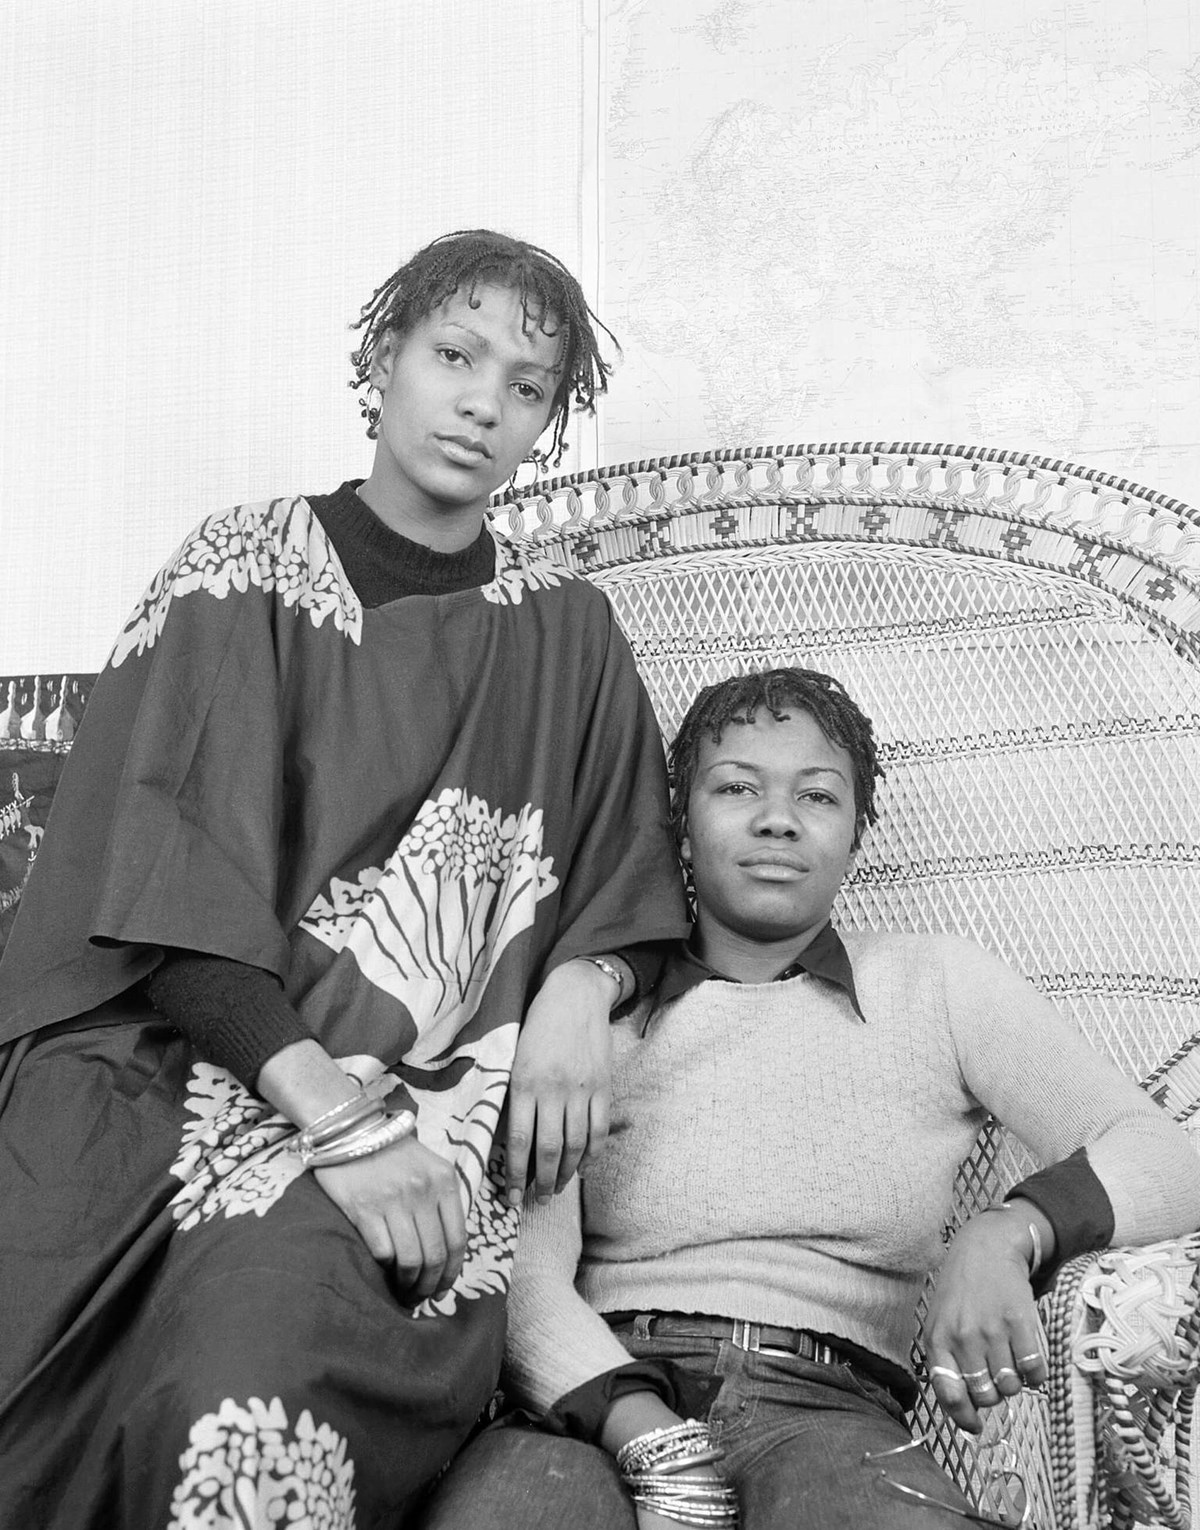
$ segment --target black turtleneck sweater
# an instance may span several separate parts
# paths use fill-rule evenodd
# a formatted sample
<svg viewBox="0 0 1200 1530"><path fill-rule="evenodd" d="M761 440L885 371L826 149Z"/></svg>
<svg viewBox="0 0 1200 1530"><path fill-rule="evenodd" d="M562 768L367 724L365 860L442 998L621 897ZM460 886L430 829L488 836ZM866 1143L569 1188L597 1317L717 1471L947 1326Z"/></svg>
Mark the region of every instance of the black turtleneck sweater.
<svg viewBox="0 0 1200 1530"><path fill-rule="evenodd" d="M371 609L409 595L442 595L490 583L495 574L495 544L486 526L482 526L476 540L461 551L442 553L413 541L388 527L357 493L360 481L348 481L331 495L306 497L332 544L347 576L364 608Z"/></svg>

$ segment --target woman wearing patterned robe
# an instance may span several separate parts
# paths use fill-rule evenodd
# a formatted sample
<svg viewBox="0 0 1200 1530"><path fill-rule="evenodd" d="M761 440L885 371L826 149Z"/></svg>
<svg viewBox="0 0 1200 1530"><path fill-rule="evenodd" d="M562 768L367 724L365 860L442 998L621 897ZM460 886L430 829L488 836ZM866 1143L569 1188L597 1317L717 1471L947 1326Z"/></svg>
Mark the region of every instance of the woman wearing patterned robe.
<svg viewBox="0 0 1200 1530"><path fill-rule="evenodd" d="M336 1530L405 1524L406 1507L450 1456L489 1398L502 1348L504 1296L517 1219L496 1138L524 1014L523 1136L570 1139L582 1102L591 1146L603 1139L603 1094L582 1076L564 1107L537 1061L605 1047L610 977L585 959L684 928L667 822L661 748L652 712L604 596L560 567L490 537L484 506L548 424L605 382L582 295L551 257L494 235L450 236L419 253L368 304L358 380L381 394L369 417L378 441L372 476L329 495L275 500L213 516L184 541L121 633L90 700L0 972L0 1282L0 1522L60 1529L308 1524ZM416 1136L356 1162L305 1173L295 1131L386 1073L391 1103L416 1113ZM244 1004L211 1032L146 992L180 955L219 986L246 976Z"/></svg>

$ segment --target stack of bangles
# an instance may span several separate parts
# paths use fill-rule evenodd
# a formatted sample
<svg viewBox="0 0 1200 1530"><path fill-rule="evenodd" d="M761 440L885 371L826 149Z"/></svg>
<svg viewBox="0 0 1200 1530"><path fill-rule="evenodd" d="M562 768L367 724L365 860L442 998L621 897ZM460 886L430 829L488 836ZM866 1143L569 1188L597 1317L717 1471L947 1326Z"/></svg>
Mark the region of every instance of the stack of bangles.
<svg viewBox="0 0 1200 1530"><path fill-rule="evenodd" d="M692 1419L672 1427L656 1429L628 1441L617 1453L616 1464L635 1505L685 1525L737 1527L738 1513L736 1494L728 1484L696 1473L696 1468L712 1466L723 1458L723 1452L716 1448L707 1425Z"/></svg>
<svg viewBox="0 0 1200 1530"><path fill-rule="evenodd" d="M417 1120L411 1111L391 1112L382 1101L397 1081L386 1075L321 1116L300 1131L290 1146L300 1157L304 1169L319 1169L346 1163L375 1153L414 1134Z"/></svg>

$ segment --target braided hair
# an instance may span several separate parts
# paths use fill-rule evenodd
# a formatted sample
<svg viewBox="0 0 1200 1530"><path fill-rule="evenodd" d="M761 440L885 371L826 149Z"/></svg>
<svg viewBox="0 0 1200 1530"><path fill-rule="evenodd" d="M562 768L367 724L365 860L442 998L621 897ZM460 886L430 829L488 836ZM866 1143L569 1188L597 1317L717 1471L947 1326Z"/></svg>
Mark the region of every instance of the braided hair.
<svg viewBox="0 0 1200 1530"><path fill-rule="evenodd" d="M546 460L557 465L566 449L565 430L571 405L593 414L596 398L606 392L612 366L600 356L596 330L600 329L619 352L615 338L590 309L577 280L554 256L538 246L484 229L450 232L422 248L378 287L350 327L363 330L359 347L350 354L355 371L349 386L356 390L370 387L370 370L377 345L388 330L403 334L460 290L476 308L476 288L489 284L510 288L520 297L525 335L538 331L559 339L559 377L553 400L554 432ZM367 434L375 438L373 424Z"/></svg>
<svg viewBox="0 0 1200 1530"><path fill-rule="evenodd" d="M688 804L704 738L717 745L729 723L752 724L760 707L766 708L777 721L785 721L795 708L809 713L829 741L847 750L852 762L855 806L854 850L859 846L866 828L878 820L874 783L885 774L879 764L871 722L837 679L816 671L799 668L781 668L732 677L702 689L693 700L670 747L671 817L677 843L681 844L686 833Z"/></svg>

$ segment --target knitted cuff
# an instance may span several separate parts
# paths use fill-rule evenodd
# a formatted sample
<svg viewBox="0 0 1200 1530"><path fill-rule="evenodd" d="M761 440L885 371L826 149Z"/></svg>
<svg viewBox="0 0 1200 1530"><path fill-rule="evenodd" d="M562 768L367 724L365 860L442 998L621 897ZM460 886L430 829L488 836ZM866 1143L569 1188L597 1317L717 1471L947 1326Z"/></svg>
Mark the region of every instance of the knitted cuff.
<svg viewBox="0 0 1200 1530"><path fill-rule="evenodd" d="M168 952L159 968L146 981L146 993L159 1014L191 1041L198 1058L227 1069L251 1091L265 1062L285 1047L299 1041L315 1039L285 995L277 976L262 969L225 958L184 951Z"/></svg>

